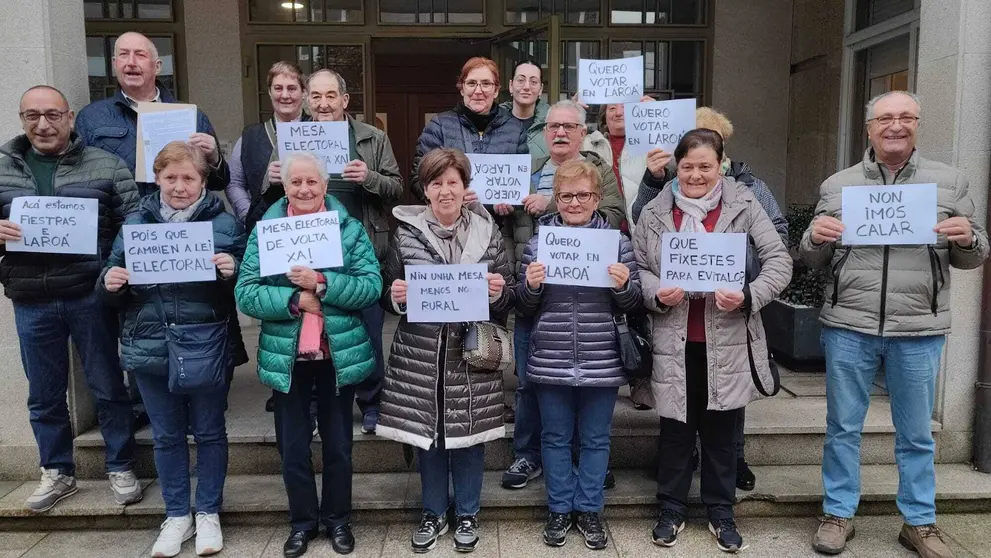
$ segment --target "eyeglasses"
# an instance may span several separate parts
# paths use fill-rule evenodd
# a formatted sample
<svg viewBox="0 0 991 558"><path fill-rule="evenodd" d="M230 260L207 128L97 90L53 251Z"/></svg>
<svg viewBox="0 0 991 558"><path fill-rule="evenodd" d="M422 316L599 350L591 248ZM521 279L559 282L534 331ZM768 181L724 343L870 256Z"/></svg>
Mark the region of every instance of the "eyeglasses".
<svg viewBox="0 0 991 558"><path fill-rule="evenodd" d="M598 199L598 194L585 191L587 192L580 192L576 193L566 192L557 194L555 199L564 204L571 204L576 198L581 204L587 203L594 198Z"/></svg>
<svg viewBox="0 0 991 558"><path fill-rule="evenodd" d="M528 83L532 88L536 88L541 86L541 81L536 78L530 78L529 80L524 76L520 76L514 79L515 86L522 87Z"/></svg>
<svg viewBox="0 0 991 558"><path fill-rule="evenodd" d="M579 129L582 126L580 124L571 122L567 123L547 123L546 127L550 132L555 133L563 127L567 133L572 133Z"/></svg>
<svg viewBox="0 0 991 558"><path fill-rule="evenodd" d="M32 124L37 124L43 116L49 124L56 124L60 123L69 111L49 110L44 112L28 111L20 112L19 115L25 122Z"/></svg>
<svg viewBox="0 0 991 558"><path fill-rule="evenodd" d="M880 125L885 127L891 125L896 121L898 121L904 125L911 125L917 123L920 119L920 117L912 115L904 115L896 117L888 115L883 116L870 119L875 121Z"/></svg>
<svg viewBox="0 0 991 558"><path fill-rule="evenodd" d="M469 90L473 90L479 87L485 92L491 91L495 88L495 83L491 81L485 80L480 82L475 80L470 80L463 83L464 87Z"/></svg>

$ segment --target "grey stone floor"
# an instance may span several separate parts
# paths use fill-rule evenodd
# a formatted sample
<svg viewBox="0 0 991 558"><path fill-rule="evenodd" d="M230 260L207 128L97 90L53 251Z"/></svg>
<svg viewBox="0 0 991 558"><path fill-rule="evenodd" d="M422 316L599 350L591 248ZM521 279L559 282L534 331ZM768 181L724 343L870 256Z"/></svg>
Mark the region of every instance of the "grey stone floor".
<svg viewBox="0 0 991 558"><path fill-rule="evenodd" d="M655 556L671 558L721 556L703 522L689 524L675 548L664 549L653 546L649 539L650 520L614 520L608 522L611 537L610 546L602 552L591 552L584 547L578 533L573 531L563 548L549 548L542 544L540 534L542 523L535 521L486 522L482 516L482 540L474 555L481 557L521 557L622 556L626 557ZM28 558L57 557L88 558L148 556L157 533L152 530L108 531L0 532L0 558ZM805 557L818 556L810 549L810 537L817 523L815 518L741 518L739 525L749 547L741 555L776 557ZM901 548L895 539L902 521L896 516L861 517L857 521L857 535L843 556L858 557L910 557L915 555ZM988 556L987 545L991 544L991 530L987 529L991 514L954 515L946 513L939 520L948 542L958 558ZM270 527L232 527L225 530L226 549L220 556L245 557L279 557L287 528ZM375 557L413 556L407 544L412 525L394 524L390 525L361 525L356 528L357 547L352 557ZM307 556L320 557L335 556L326 537L320 537L311 544ZM445 535L436 549L426 556L447 557L456 555L450 535ZM183 556L195 556L193 540L184 545Z"/></svg>

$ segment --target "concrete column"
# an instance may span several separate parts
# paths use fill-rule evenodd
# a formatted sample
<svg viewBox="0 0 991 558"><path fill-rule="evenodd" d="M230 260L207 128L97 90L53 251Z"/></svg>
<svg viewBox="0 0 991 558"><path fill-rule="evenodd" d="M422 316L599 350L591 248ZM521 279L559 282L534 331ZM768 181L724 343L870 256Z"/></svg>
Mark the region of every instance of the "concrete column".
<svg viewBox="0 0 991 558"><path fill-rule="evenodd" d="M77 111L89 101L82 0L4 0L0 5L0 70L0 141L5 142L22 132L17 109L20 96L29 87L39 84L48 84L58 88L66 95L73 110ZM4 297L0 299L0 383L0 408L6 410L0 424L0 480L34 478L38 475L38 454L29 423L26 405L28 386L22 369L12 307L8 299ZM87 428L93 419L92 404L85 401L89 392L80 388L79 374L73 373L70 382L70 401L78 401L72 406L81 413L75 416L74 427Z"/></svg>
<svg viewBox="0 0 991 558"><path fill-rule="evenodd" d="M989 171L991 167L991 101L988 92L991 87L991 3L984 0L922 0L918 60L917 90L923 104L919 148L926 157L941 161L960 169L969 180L969 192L977 207L977 221L986 224ZM936 416L943 426L939 447L941 461L966 461L970 459L972 425L974 409L974 386L978 367L981 288L983 278L982 270L966 271L955 270L951 272L953 325L952 333L949 337L942 370Z"/></svg>

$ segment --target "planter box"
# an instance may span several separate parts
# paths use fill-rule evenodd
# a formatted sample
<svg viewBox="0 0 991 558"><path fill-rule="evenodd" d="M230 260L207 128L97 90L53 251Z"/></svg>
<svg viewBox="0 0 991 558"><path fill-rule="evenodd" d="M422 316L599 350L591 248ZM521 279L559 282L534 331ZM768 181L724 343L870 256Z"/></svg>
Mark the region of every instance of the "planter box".
<svg viewBox="0 0 991 558"><path fill-rule="evenodd" d="M762 310L762 316L768 343L776 359L793 362L823 361L824 357L821 346L821 325L819 321L820 308L797 306L775 299Z"/></svg>

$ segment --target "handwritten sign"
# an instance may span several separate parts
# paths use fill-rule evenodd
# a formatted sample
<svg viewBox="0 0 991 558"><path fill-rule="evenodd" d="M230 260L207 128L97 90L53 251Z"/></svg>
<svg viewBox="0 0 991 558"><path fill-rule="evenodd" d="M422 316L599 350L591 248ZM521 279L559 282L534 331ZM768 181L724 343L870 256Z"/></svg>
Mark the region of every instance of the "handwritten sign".
<svg viewBox="0 0 991 558"><path fill-rule="evenodd" d="M267 276L288 273L293 266L301 265L316 270L343 266L343 256L338 211L326 211L302 216L290 217L260 221L256 226L259 254L260 276Z"/></svg>
<svg viewBox="0 0 991 558"><path fill-rule="evenodd" d="M661 272L660 287L680 287L688 292L713 292L718 289L739 291L743 289L746 271L747 234L743 233L678 233L662 233L660 268Z"/></svg>
<svg viewBox="0 0 991 558"><path fill-rule="evenodd" d="M482 154L471 153L466 154L471 164L471 183L470 188L478 194L481 204L505 204L521 206L523 198L530 194L530 175L531 157L526 154Z"/></svg>
<svg viewBox="0 0 991 558"><path fill-rule="evenodd" d="M684 134L696 127L696 100L694 98L668 101L633 103L625 103L624 108L624 118L626 129L626 146L632 154L644 154L654 148L660 148L669 153L673 153Z"/></svg>
<svg viewBox="0 0 991 558"><path fill-rule="evenodd" d="M619 230L594 229L571 227L541 226L539 229L537 261L546 265L546 284L554 284L599 287L614 287L615 283L608 274L608 266L618 261L620 234Z"/></svg>
<svg viewBox="0 0 991 558"><path fill-rule="evenodd" d="M314 155L320 160L326 163L327 172L331 174L340 174L350 159L348 121L334 122L278 122L276 132L278 140L280 158L284 159L289 154L295 152L308 152Z"/></svg>
<svg viewBox="0 0 991 558"><path fill-rule="evenodd" d="M407 298L407 318L410 323L442 323L488 321L490 316L488 298L487 264L469 264L467 265L413 265L405 268L408 285Z"/></svg>
<svg viewBox="0 0 991 558"><path fill-rule="evenodd" d="M160 112L139 112L137 118L137 135L142 138L142 145L137 147L143 151L143 168L136 168L136 181L141 182L151 182L155 180L153 167L155 159L161 150L169 143L173 141L188 141L189 137L197 131L196 126L197 113L195 107L172 110L168 110Z"/></svg>
<svg viewBox="0 0 991 558"><path fill-rule="evenodd" d="M74 254L97 254L98 204L97 199L42 196L24 196L15 198L11 204L10 221L19 225L22 231L22 239L18 241L7 241L6 246L7 251L24 252Z"/></svg>
<svg viewBox="0 0 991 558"><path fill-rule="evenodd" d="M937 217L937 184L882 185L848 186L842 188L842 220L845 226L841 242L850 245L916 245L933 244L937 242L937 234L933 231Z"/></svg>
<svg viewBox="0 0 991 558"><path fill-rule="evenodd" d="M178 283L217 280L216 268L211 259L214 254L213 227L211 222L123 225L123 235L126 267L129 273L128 282L133 285Z"/></svg>
<svg viewBox="0 0 991 558"><path fill-rule="evenodd" d="M608 60L601 60L579 59L579 73L578 95L581 101L587 104L603 104L637 102L643 97L644 66L643 56Z"/></svg>

